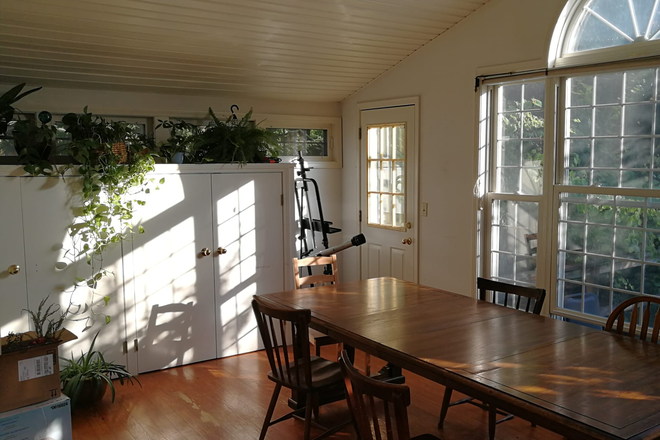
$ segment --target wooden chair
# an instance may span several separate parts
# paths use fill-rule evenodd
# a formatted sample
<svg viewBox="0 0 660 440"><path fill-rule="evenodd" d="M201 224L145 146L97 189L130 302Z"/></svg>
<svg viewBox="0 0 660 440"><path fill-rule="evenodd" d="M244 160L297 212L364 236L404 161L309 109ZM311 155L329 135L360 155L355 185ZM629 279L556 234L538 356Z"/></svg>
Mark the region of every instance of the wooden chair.
<svg viewBox="0 0 660 440"><path fill-rule="evenodd" d="M410 390L407 386L382 382L363 375L353 367L346 351L343 350L339 359L347 391L347 399L353 418L354 424L360 440L439 440L436 436L427 434L410 438L407 414L407 408L410 404ZM382 407L383 424L379 419Z"/></svg>
<svg viewBox="0 0 660 440"><path fill-rule="evenodd" d="M338 281L338 272L336 255L322 257L310 257L302 259L293 258L293 267L295 287L297 289L310 285L319 286L317 285L336 284ZM320 356L321 347L336 344L337 346L337 359L342 349L341 343L330 337L314 330L310 330L310 337L314 342L316 352L316 356ZM320 274L303 274L313 268L321 266L330 266L332 270L332 275ZM370 375L370 355L366 353L365 362L365 374Z"/></svg>
<svg viewBox="0 0 660 440"><path fill-rule="evenodd" d="M630 337L635 338L637 331L639 316L638 310L640 305L642 306L642 322L639 331L639 339L643 340L647 340L650 324L651 326L651 304L658 304L658 309L655 314L651 336L651 342L657 343L660 330L660 298L648 296L639 296L627 300L623 302L613 310L608 319L605 326L605 330L620 334L624 334L625 315L626 310L632 306L629 328L627 333ZM616 328L613 327L616 321Z"/></svg>
<svg viewBox="0 0 660 440"><path fill-rule="evenodd" d="M498 302L498 298L504 297L501 305L537 315L541 313L546 294L544 289L524 287L482 278L477 278L477 284L479 299L483 301L488 301L488 291L493 292L490 296L490 301L496 305ZM495 406L486 404L478 401L471 397L451 402L452 388L448 386L445 391L438 426L442 428L449 407L462 404L467 403L477 406L489 412L489 439L493 440L495 437L495 429L496 425L505 421L512 419L513 415L497 410ZM505 416L497 421L497 414Z"/></svg>
<svg viewBox="0 0 660 440"><path fill-rule="evenodd" d="M312 312L308 309L293 309L277 307L254 295L252 302L252 306L271 369L267 377L276 384L266 415L259 439L263 440L269 427L294 416L300 416L304 410L304 440L309 440L313 414L318 421L318 394L328 388L342 383L342 376L339 364L325 359L310 355L308 328ZM306 393L306 406L292 412L274 421L270 421L282 387ZM326 438L352 422L348 421L334 428L327 430L314 440Z"/></svg>

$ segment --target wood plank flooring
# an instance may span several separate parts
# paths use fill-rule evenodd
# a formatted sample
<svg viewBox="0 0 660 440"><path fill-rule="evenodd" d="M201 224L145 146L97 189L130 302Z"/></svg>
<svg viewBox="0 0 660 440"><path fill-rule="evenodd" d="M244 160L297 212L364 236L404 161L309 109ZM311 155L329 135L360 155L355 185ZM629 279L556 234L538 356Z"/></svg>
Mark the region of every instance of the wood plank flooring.
<svg viewBox="0 0 660 440"><path fill-rule="evenodd" d="M73 440L175 440L180 439L203 440L257 440L274 385L265 377L270 367L263 351L248 354L140 375L141 386L117 386L116 400L113 405L108 392L103 402L95 407L77 410L73 416ZM412 436L430 432L444 440L487 440L487 413L468 404L450 408L443 430L436 428L444 387L407 372L403 372L411 389L412 403L408 410ZM497 439L558 440L562 437L539 427L534 428L527 422L517 418L497 426ZM289 420L270 427L266 440L281 440L302 439L302 421ZM349 418L345 401L321 407L320 422L327 427ZM274 419L287 413L286 400L291 394L283 389L274 415ZM332 439L356 439L353 428L349 426ZM337 351L335 346L324 347L324 354L327 358ZM385 363L372 357L372 369L376 371ZM356 365L364 365L359 353ZM313 429L312 436L319 435L320 431ZM464 396L454 393L453 400Z"/></svg>

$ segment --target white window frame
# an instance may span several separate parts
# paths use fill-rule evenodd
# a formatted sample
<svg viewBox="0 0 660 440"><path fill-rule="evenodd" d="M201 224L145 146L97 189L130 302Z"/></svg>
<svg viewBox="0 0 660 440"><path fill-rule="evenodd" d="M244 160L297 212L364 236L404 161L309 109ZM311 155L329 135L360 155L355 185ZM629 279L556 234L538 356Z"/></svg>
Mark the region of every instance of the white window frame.
<svg viewBox="0 0 660 440"><path fill-rule="evenodd" d="M328 157L317 157L313 156L305 157L306 162L311 166L318 168L342 168L343 162L343 154L341 130L341 118L333 117L311 116L279 115L266 115L260 114L254 116L254 120L258 122L262 128L314 129L323 129L327 130L328 136ZM298 156L280 156L283 162L290 162L296 159Z"/></svg>
<svg viewBox="0 0 660 440"><path fill-rule="evenodd" d="M568 46L568 37L579 24L577 17L583 5L590 0L569 0L562 11L555 27L550 43L548 55L548 67L557 68L602 63L637 58L643 58L657 55L660 50L660 40L635 42L628 45L618 46L573 53L566 53Z"/></svg>

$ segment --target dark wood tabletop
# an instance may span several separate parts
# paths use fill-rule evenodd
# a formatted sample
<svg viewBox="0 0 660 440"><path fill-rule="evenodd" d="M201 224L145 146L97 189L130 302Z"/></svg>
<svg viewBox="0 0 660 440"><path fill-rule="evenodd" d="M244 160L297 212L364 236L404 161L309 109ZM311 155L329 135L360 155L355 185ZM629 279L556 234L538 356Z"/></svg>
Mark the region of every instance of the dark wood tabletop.
<svg viewBox="0 0 660 440"><path fill-rule="evenodd" d="M263 297L281 305L311 309L313 328L420 375L496 405L501 409L524 418L573 439L660 439L660 346L630 338L495 305L464 296L391 278L379 278L369 280L269 294Z"/></svg>

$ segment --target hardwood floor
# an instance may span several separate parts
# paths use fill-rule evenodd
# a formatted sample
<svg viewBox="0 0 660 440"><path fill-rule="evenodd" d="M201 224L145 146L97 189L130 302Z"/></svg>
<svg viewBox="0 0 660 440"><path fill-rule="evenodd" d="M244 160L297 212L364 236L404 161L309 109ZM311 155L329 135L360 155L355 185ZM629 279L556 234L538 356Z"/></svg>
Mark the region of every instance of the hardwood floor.
<svg viewBox="0 0 660 440"><path fill-rule="evenodd" d="M269 367L264 352L253 353L140 375L141 386L117 386L116 400L113 404L108 393L102 403L95 407L77 410L73 416L73 440L146 440L150 439L169 440L181 439L202 440L257 439L273 389L273 383L266 378ZM436 428L444 387L405 371L407 383L411 388L412 403L408 410L412 436L430 432L444 440L487 440L487 413L470 405L460 405L450 409L443 430ZM539 427L534 428L525 420L515 419L497 426L497 439L558 440L562 437ZM270 427L266 440L302 439L302 421L289 420ZM327 427L347 419L348 413L345 401L321 407L320 422ZM287 412L286 400L290 394L283 390L273 418L281 416ZM335 439L356 439L353 428L349 427L331 438ZM376 371L385 363L372 357L372 370ZM336 346L324 347L323 354L329 356L336 352ZM312 436L318 435L320 431L313 429ZM463 396L455 393L455 400ZM358 357L357 366L363 365Z"/></svg>

